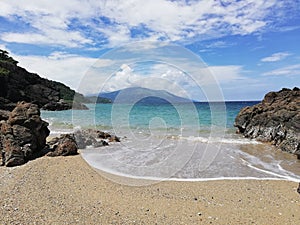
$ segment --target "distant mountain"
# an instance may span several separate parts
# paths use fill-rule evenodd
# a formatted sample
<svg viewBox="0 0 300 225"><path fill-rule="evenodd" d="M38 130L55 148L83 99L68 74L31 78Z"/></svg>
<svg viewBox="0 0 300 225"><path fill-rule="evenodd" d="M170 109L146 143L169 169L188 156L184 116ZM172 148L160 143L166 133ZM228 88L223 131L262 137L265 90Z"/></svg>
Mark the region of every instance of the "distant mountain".
<svg viewBox="0 0 300 225"><path fill-rule="evenodd" d="M47 110L61 110L70 109L75 107L79 109L88 109L82 102L87 102L83 95L76 92L62 83L42 78L37 74L31 73L25 69L18 66L18 62L8 55L8 52L0 49L0 109L9 110L13 109L18 101L32 102ZM75 94L77 102L73 102Z"/></svg>
<svg viewBox="0 0 300 225"><path fill-rule="evenodd" d="M161 104L169 102L174 103L186 103L191 101L191 100L177 96L166 91L162 90L154 90L145 88L137 87L130 87L132 88L128 88L112 92L106 93L100 93L99 96L101 98L110 99L112 102L117 103L132 103L153 104Z"/></svg>

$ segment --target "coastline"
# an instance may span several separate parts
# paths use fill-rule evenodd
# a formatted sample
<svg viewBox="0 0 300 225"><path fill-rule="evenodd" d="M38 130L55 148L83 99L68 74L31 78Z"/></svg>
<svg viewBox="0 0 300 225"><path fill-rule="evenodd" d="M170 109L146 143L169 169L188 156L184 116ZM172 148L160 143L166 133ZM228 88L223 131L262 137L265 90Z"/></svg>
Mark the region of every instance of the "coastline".
<svg viewBox="0 0 300 225"><path fill-rule="evenodd" d="M165 181L145 186L128 186L115 183L103 177L94 169L87 164L79 154L75 156L50 158L44 157L33 160L22 166L10 168L0 167L0 196L0 216L2 224L156 224L246 224L296 224L300 222L299 208L300 204L299 194L297 192L298 183L290 181L274 180L224 180L193 182L171 181Z"/></svg>

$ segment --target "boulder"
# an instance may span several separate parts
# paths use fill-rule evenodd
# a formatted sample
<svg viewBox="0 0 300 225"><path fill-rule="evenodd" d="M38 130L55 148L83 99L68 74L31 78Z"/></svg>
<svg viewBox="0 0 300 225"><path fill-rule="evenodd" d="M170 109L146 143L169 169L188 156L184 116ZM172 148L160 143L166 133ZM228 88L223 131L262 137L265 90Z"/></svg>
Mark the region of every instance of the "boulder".
<svg viewBox="0 0 300 225"><path fill-rule="evenodd" d="M97 138L108 139L110 143L111 142L120 142L120 138L114 135L112 135L108 133L102 131L98 131L97 129L96 134L96 136Z"/></svg>
<svg viewBox="0 0 300 225"><path fill-rule="evenodd" d="M109 143L105 140L112 135L108 134L101 131L91 129L87 129L85 130L79 130L74 133L75 135L76 141L78 145L79 148L82 149L86 148L88 146L96 147L107 146L108 144ZM100 138L99 133L100 132L107 135L105 135L105 138L101 136Z"/></svg>
<svg viewBox="0 0 300 225"><path fill-rule="evenodd" d="M0 157L1 164L7 166L15 166L23 164L27 161L38 156L42 150L46 147L46 139L50 132L47 127L48 123L42 120L40 116L40 111L37 105L30 103L23 102L19 102L13 111L8 114L8 119L5 121L1 121L0 126L0 148L1 152Z"/></svg>
<svg viewBox="0 0 300 225"><path fill-rule="evenodd" d="M78 154L78 149L74 134L64 134L59 137L60 138L55 138L48 143L50 146L50 152L49 152L45 155L52 157L59 156L63 156L74 155Z"/></svg>
<svg viewBox="0 0 300 225"><path fill-rule="evenodd" d="M237 127L237 132L243 134L245 137L255 139L264 142L268 142L278 147L282 150L296 155L300 159L300 89L296 87L293 90L285 88L278 92L271 92L266 94L262 102L251 107L246 107L241 110L236 117L234 126Z"/></svg>

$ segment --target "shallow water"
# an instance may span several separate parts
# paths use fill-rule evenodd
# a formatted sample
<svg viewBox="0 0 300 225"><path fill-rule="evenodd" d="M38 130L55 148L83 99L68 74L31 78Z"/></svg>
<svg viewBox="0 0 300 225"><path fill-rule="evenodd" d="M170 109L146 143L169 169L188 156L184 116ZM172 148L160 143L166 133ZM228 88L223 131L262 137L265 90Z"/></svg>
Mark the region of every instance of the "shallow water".
<svg viewBox="0 0 300 225"><path fill-rule="evenodd" d="M94 128L114 133L122 138L122 143L113 143L108 147L96 149L89 148L81 151L83 158L92 166L103 171L124 176L138 178L192 180L229 179L284 179L296 181L300 181L300 163L295 156L278 150L273 146L246 139L236 134L233 127L234 119L241 108L256 102L229 102L224 105L217 103L210 105L206 103L167 105L136 105L132 106L123 104L116 105L106 104L89 105L90 111L80 111L42 112L42 117L49 121L52 134L68 132L82 128Z"/></svg>
<svg viewBox="0 0 300 225"><path fill-rule="evenodd" d="M272 146L251 141L235 140L231 143L226 139L211 142L187 139L180 140L176 139L169 139L163 142L162 147L152 148L142 143L136 144L135 149L125 143L130 140L123 141L122 143L115 143L107 148L92 149L82 150L83 157L89 164L98 169L111 173L135 178L139 177L153 179L165 179L169 178L173 179L204 180L223 178L250 178L273 179L284 179L296 181L300 181L299 171L300 163L294 156L287 153L280 152Z"/></svg>

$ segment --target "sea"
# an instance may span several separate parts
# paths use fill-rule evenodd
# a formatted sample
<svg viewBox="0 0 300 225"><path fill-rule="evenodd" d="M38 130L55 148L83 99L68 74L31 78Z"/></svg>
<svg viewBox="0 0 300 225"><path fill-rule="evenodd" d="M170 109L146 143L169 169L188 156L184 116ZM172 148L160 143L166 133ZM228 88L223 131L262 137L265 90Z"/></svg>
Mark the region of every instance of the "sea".
<svg viewBox="0 0 300 225"><path fill-rule="evenodd" d="M243 101L239 102L215 102L181 103L173 104L169 103L151 104L144 103L130 104L87 104L89 110L41 111L42 118L48 122L52 137L60 134L73 132L80 129L96 129L114 134L121 138L121 143L111 143L106 147L94 148L90 146L86 149L80 150L82 156L88 164L97 170L109 174L137 179L189 181L196 181L236 179L283 180L300 181L300 162L295 155L280 151L272 145L245 138L235 132L234 121L240 109L259 103L254 101Z"/></svg>

